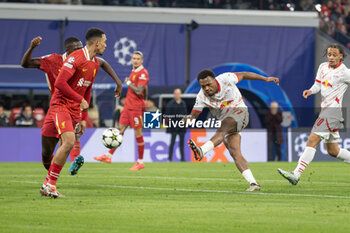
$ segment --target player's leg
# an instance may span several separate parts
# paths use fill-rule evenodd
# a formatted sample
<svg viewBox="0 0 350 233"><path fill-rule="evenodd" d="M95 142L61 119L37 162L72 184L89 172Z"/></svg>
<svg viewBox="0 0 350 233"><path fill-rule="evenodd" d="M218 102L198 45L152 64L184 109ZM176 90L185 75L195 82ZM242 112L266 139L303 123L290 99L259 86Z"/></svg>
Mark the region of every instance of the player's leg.
<svg viewBox="0 0 350 233"><path fill-rule="evenodd" d="M169 156L168 159L170 163L172 161L173 151L176 138L176 134L177 136L176 132L171 132L171 137L169 149L169 154L168 152Z"/></svg>
<svg viewBox="0 0 350 233"><path fill-rule="evenodd" d="M69 169L69 174L72 175L76 175L79 169L83 166L84 162L84 158L81 154L81 153L80 134L79 134L75 132L75 138L76 140L70 154L72 160L74 158Z"/></svg>
<svg viewBox="0 0 350 233"><path fill-rule="evenodd" d="M227 135L224 140L224 143L227 149L234 160L237 168L242 174L243 176L250 185L250 187L245 191L258 191L260 190L260 186L255 179L250 169L249 168L248 163L241 153L241 135L238 133L234 133L236 134Z"/></svg>
<svg viewBox="0 0 350 233"><path fill-rule="evenodd" d="M64 132L61 136L62 144L58 149L54 157L48 173L48 180L46 185L44 189L47 195L56 198L60 196L62 196L56 189L56 183L60 173L69 155L69 153L73 147L75 142L75 136L74 132Z"/></svg>
<svg viewBox="0 0 350 233"><path fill-rule="evenodd" d="M76 134L75 143L70 153L71 161L73 162L77 156L78 157L81 153L81 151L80 136L78 134Z"/></svg>
<svg viewBox="0 0 350 233"><path fill-rule="evenodd" d="M308 139L306 147L301 157L299 158L298 163L295 169L291 172L285 171L279 168L278 172L292 184L295 185L297 184L299 180L301 175L309 164L310 164L313 159L316 152L316 148L321 141L321 137L315 133L311 132L311 133Z"/></svg>
<svg viewBox="0 0 350 233"><path fill-rule="evenodd" d="M144 142L142 130L142 126L140 127L138 127L134 128L134 131L137 145L138 155L138 159L136 163L135 163L129 170L135 171L133 170L140 170L144 168L145 166L143 161L144 149Z"/></svg>
<svg viewBox="0 0 350 233"><path fill-rule="evenodd" d="M75 138L76 140L74 145L70 153L71 158L72 162L70 167L69 169L69 173L70 175L74 175L77 174L78 170L83 166L84 162L84 158L81 154L81 149L80 138L82 134L82 125L81 127L82 122L79 118L79 123L77 124L76 125L74 130L75 134Z"/></svg>
<svg viewBox="0 0 350 233"><path fill-rule="evenodd" d="M45 118L43 126L41 131L42 139L41 137L42 151L42 159L44 166L48 171L53 157L53 153L59 140L59 135L58 135L55 123L55 115L49 110Z"/></svg>
<svg viewBox="0 0 350 233"><path fill-rule="evenodd" d="M47 179L45 179L46 184L44 188L44 195L54 197L54 198L62 196L56 189L56 183L60 173L68 157L70 152L74 145L75 141L75 136L74 129L75 125L79 122L79 117L76 117L70 113L62 110L61 109L55 110L54 116L56 123L56 129L60 136L61 140L60 145L52 161L48 174Z"/></svg>
<svg viewBox="0 0 350 233"><path fill-rule="evenodd" d="M44 166L47 170L49 170L53 157L53 153L59 140L58 138L54 137L47 137L42 135L41 139L42 147L42 162Z"/></svg>
<svg viewBox="0 0 350 233"><path fill-rule="evenodd" d="M102 162L111 163L111 159L113 155L116 150L120 145L117 148L111 149L107 152L101 156L95 156L94 159ZM124 133L128 126L126 125L124 125L120 124L119 126L119 130L122 136L123 134L124 136Z"/></svg>
<svg viewBox="0 0 350 233"><path fill-rule="evenodd" d="M205 154L213 149L224 141L225 135L237 133L237 123L232 117L228 117L221 121L221 127L217 130L215 134L211 139L201 146L199 147L191 138L189 141L189 145L193 152L196 160L201 160L205 155Z"/></svg>
<svg viewBox="0 0 350 233"><path fill-rule="evenodd" d="M337 142L332 142L334 143L325 143L325 146L329 155L345 162L346 163L350 163L350 153L348 150L341 148L339 148L339 146Z"/></svg>

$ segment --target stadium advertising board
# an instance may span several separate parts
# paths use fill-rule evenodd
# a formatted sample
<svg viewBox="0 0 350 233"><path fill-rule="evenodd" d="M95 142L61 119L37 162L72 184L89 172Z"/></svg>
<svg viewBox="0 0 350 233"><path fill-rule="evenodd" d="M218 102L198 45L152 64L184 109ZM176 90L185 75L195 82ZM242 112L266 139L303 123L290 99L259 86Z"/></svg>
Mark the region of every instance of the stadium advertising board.
<svg viewBox="0 0 350 233"><path fill-rule="evenodd" d="M304 150L305 149L308 138L311 131L311 128L301 128L299 129L293 129L289 131L289 143L288 141L289 147L288 146L289 152L289 156L288 160L291 161L298 161ZM323 142L322 140L321 142L317 148L315 156L313 160L314 161L340 161L336 159L335 159L328 155L327 151ZM339 132L340 136L340 138L338 141L339 147L348 150L350 150L350 132L345 130Z"/></svg>
<svg viewBox="0 0 350 233"><path fill-rule="evenodd" d="M1 162L41 162L41 140L40 129L36 128L29 129L27 128L0 128L0 138L5 139L0 141L0 146L2 150L0 157ZM168 153L171 136L163 131L145 130L144 133L145 149L144 162L168 162ZM242 151L246 159L250 162L263 162L267 161L266 130L259 131L246 129L242 134ZM101 138L104 128L97 129L87 129L81 139L82 148L81 153L85 158L85 162L97 162L92 157L99 156L108 151L101 142ZM134 162L137 158L137 147L134 135L133 130L126 130L124 135L123 144L117 149L113 158L113 162ZM203 162L231 162L233 161L223 143L207 155ZM190 137L197 142L202 143L210 139L216 131L208 131L204 130L188 130L185 137L186 142ZM179 143L177 138L175 143L173 161L180 161ZM185 143L185 160L189 162L194 162L189 149Z"/></svg>

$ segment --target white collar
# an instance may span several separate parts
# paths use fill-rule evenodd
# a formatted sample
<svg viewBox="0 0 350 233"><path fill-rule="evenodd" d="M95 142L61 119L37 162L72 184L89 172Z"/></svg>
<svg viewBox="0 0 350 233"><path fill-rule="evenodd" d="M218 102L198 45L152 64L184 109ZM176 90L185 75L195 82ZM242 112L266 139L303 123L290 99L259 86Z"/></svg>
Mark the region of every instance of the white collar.
<svg viewBox="0 0 350 233"><path fill-rule="evenodd" d="M140 65L137 69L133 69L134 72L138 72L144 68L142 64L141 67Z"/></svg>

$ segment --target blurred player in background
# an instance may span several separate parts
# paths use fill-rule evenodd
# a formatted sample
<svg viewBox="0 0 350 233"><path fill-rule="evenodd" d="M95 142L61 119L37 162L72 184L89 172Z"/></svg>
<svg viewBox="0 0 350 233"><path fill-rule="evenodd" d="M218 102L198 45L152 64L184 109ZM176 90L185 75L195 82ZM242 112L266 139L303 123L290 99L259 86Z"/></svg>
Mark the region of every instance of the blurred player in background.
<svg viewBox="0 0 350 233"><path fill-rule="evenodd" d="M343 97L347 89L350 82L350 70L341 62L346 56L343 48L339 45L333 44L327 47L324 56L327 56L328 62L323 63L319 66L314 85L308 90L303 90L303 96L306 100L310 95L315 94L321 91L322 100L321 105L321 112L313 127L307 142L306 147L302 155L299 159L298 164L294 171L289 172L278 168L278 172L293 185L297 184L301 175L313 159L316 152L316 149L321 140L324 140L325 146L329 155L350 164L350 153L347 149L339 149L338 140L340 138L339 129L343 128L342 103Z"/></svg>
<svg viewBox="0 0 350 233"><path fill-rule="evenodd" d="M128 126L134 129L137 144L138 152L138 159L134 165L130 170L139 170L144 168L143 158L144 150L144 142L142 130L143 125L142 122L143 111L145 110L145 103L144 99L147 94L147 84L149 81L148 71L142 66L144 60L142 52L138 51L133 52L132 60L133 68L131 73L129 77L125 79L125 83L128 85L128 89L126 98L125 105L122 111L119 122L119 129L122 135L123 135ZM105 155L99 156L94 157L94 159L102 162L111 163L111 158L116 149L111 149Z"/></svg>
<svg viewBox="0 0 350 233"><path fill-rule="evenodd" d="M224 73L216 77L213 71L209 70L202 70L198 75L197 79L201 87L201 89L197 96L196 101L190 116L186 117L185 120L191 120L197 118L205 107L208 107L210 111L215 117L221 121L221 126L210 140L200 147L191 139L189 139L189 145L194 154L194 158L200 161L205 155L207 153L223 142L235 162L236 166L246 180L250 183L250 187L246 191L260 191L260 186L256 181L251 171L248 166L248 163L243 156L240 149L241 139L240 133L247 125L249 121L249 113L241 94L236 85L238 82L244 79L249 80L259 80L267 82L273 82L279 85L279 79L272 77L266 77L253 73L246 72L230 73Z"/></svg>
<svg viewBox="0 0 350 233"><path fill-rule="evenodd" d="M94 56L102 55L106 47L106 35L101 29L95 28L90 28L86 34L86 46L74 52L67 57L55 82L55 89L44 124L50 132L55 132L59 134L61 139L61 143L53 159L46 178L39 192L44 196L59 197L63 196L56 190L56 183L60 173L75 142L75 136L74 129L81 119L83 115L87 116L87 111L91 97L91 90L97 73L99 68L99 60ZM84 133L85 128L81 127L81 134Z"/></svg>
<svg viewBox="0 0 350 233"><path fill-rule="evenodd" d="M54 84L56 79L65 59L74 51L83 47L82 42L78 38L74 37L70 37L65 40L65 52L63 55L54 53L38 58L32 58L32 54L35 48L40 45L42 38L39 36L32 39L30 46L24 55L22 59L21 65L25 68L37 68L45 72L46 80L51 94L53 94L55 89ZM48 171L53 157L53 153L59 140L59 135L54 135L44 130L41 132L42 138L42 161L45 168L46 168ZM76 142L70 154L71 156L71 161L75 161L72 165L70 171L71 174L74 175L83 163L84 159L80 154L81 147L80 142L80 135L77 133ZM109 64L104 60L102 58L98 58L101 66L113 79L117 84L116 90L116 94L121 92L122 84L119 80L117 76ZM86 119L82 119L81 124L85 127L86 123Z"/></svg>

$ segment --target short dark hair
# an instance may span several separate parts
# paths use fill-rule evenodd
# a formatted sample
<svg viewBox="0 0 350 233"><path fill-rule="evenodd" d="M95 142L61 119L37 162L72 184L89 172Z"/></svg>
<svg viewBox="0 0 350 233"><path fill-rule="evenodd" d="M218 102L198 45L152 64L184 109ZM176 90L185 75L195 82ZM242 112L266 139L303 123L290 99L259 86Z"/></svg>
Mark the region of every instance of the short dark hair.
<svg viewBox="0 0 350 233"><path fill-rule="evenodd" d="M98 28L89 28L87 32L85 38L87 43L91 43L92 42L98 38L102 38L102 35L106 33L102 30Z"/></svg>
<svg viewBox="0 0 350 233"><path fill-rule="evenodd" d="M76 37L69 37L65 40L64 45L65 43L65 47L69 46L70 44L76 42L80 42L80 40Z"/></svg>
<svg viewBox="0 0 350 233"><path fill-rule="evenodd" d="M324 51L324 52L323 56L326 57L327 55L328 49L331 48L335 48L339 50L339 54L340 52L343 56L343 58L341 60L343 61L347 55L345 52L344 48L341 45L337 44L330 44Z"/></svg>
<svg viewBox="0 0 350 233"><path fill-rule="evenodd" d="M200 79L204 79L208 77L209 76L215 79L215 73L211 70L207 69L203 69L205 70L200 71L197 77L198 82Z"/></svg>
<svg viewBox="0 0 350 233"><path fill-rule="evenodd" d="M143 59L143 53L140 51L134 51L133 54L137 54L141 56Z"/></svg>

